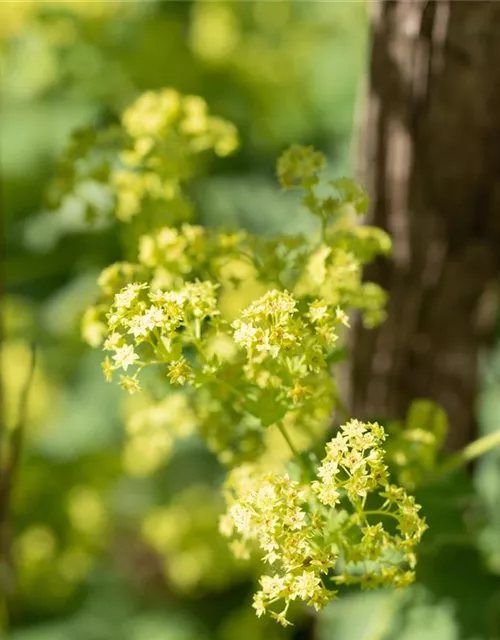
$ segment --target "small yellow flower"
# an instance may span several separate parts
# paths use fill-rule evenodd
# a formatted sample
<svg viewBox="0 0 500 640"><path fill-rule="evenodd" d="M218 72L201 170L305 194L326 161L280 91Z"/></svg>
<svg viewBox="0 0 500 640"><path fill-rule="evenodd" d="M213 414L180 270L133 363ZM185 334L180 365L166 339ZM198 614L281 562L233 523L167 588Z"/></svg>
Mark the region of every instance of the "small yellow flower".
<svg viewBox="0 0 500 640"><path fill-rule="evenodd" d="M102 364L102 369L106 380L109 382L112 380L112 376L114 369L111 361L109 357L107 356L106 356Z"/></svg>
<svg viewBox="0 0 500 640"><path fill-rule="evenodd" d="M168 369L168 373L167 374L172 384L176 384L183 385L191 378L193 373L191 368L185 359L181 357L181 359L171 363Z"/></svg>
<svg viewBox="0 0 500 640"><path fill-rule="evenodd" d="M133 365L139 358L139 357L134 351L133 347L130 345L125 345L118 348L112 358L115 360L115 366L123 368L124 371L127 371L128 367Z"/></svg>
<svg viewBox="0 0 500 640"><path fill-rule="evenodd" d="M140 391L140 387L139 382L136 376L120 376L120 385L132 395L133 394Z"/></svg>

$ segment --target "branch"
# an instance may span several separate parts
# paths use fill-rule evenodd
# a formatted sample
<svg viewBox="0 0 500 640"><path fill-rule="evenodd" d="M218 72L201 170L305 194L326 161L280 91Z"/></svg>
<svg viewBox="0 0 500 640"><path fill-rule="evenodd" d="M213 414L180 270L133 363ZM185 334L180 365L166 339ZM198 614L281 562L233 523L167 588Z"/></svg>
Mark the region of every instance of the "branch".
<svg viewBox="0 0 500 640"><path fill-rule="evenodd" d="M441 480L451 473L465 466L477 458L484 455L497 447L500 447L500 428L492 433L481 437L475 440L456 453L448 457L441 466L438 467L435 472L430 474L419 486L427 486Z"/></svg>
<svg viewBox="0 0 500 640"><path fill-rule="evenodd" d="M500 445L500 429L473 441L456 454L451 456L440 470L444 474L464 466L473 460L487 453Z"/></svg>
<svg viewBox="0 0 500 640"><path fill-rule="evenodd" d="M29 392L32 384L36 366L36 345L32 343L30 349L30 361L28 373L22 389L19 403L18 418L11 435L10 441L7 445L7 451L4 465L0 466L0 592L4 597L4 614L8 620L8 604L12 590L12 580L11 539L9 527L9 509L14 481L19 464L23 446L27 417Z"/></svg>
<svg viewBox="0 0 500 640"><path fill-rule="evenodd" d="M22 389L19 403L18 418L12 433L10 444L4 469L0 469L0 527L6 516L14 479L16 471L18 466L24 439L25 426L27 421L28 401L29 392L31 387L36 367L36 346L33 342L30 346L30 361L28 373Z"/></svg>

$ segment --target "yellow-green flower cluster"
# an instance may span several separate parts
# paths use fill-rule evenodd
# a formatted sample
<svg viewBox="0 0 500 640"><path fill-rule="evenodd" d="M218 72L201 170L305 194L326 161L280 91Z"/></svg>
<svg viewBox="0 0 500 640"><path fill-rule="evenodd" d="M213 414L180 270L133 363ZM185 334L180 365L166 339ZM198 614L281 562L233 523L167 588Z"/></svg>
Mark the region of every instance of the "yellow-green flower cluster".
<svg viewBox="0 0 500 640"><path fill-rule="evenodd" d="M166 292L159 290L151 290L146 283L131 283L118 292L107 315L107 321L109 333L103 348L112 353L111 359L107 358L104 364L104 373L110 378L115 370L121 369L128 374L121 377L121 384L131 392L138 390L139 385L136 373L146 365L168 363L169 367L168 374L172 381L181 384L192 375L192 371L182 355L182 346L200 341L202 321L218 315L216 291L217 286L208 281L188 283L179 291ZM134 371L133 376L128 373L130 366Z"/></svg>
<svg viewBox="0 0 500 640"><path fill-rule="evenodd" d="M263 559L275 568L274 574L261 577L261 590L255 595L254 606L259 617L265 613L268 607L278 601L285 601L285 609L279 614L272 612L280 622L286 624L286 615L291 601L299 599L319 609L335 597L335 592L326 588L321 578L335 565L337 556L322 548L321 529L315 530L315 522L311 519L309 502L311 495L310 487L303 486L286 475L270 474L261 475L251 467L240 467L230 474L226 483L227 498L229 507L226 515L221 518L220 531L227 536L238 535L230 545L237 557L249 558L251 543L256 543L265 554Z"/></svg>
<svg viewBox="0 0 500 640"><path fill-rule="evenodd" d="M226 484L227 513L221 520L221 532L228 537L237 536L231 544L234 552L241 557L248 557L252 546L258 546L264 555L264 560L274 567L274 574L261 577L261 588L255 596L254 606L259 616L269 610L281 623L287 624L286 614L292 601L301 600L319 609L336 596L335 584L356 583L365 588L380 586L404 586L413 581L416 558L414 550L426 528L425 522L418 514L420 507L402 488L390 484L382 446L386 434L380 425L351 420L342 427L334 439L327 444L325 457L316 471L317 479L310 482L293 480L286 474L263 474L254 467L241 467L230 474ZM277 602L284 602L284 609L278 613L269 608Z"/></svg>
<svg viewBox="0 0 500 640"><path fill-rule="evenodd" d="M241 259L240 251L246 238L244 233L231 235L210 231L198 225L182 224L179 228L171 227L162 227L155 231L141 236L139 240L138 262L152 273L151 286L164 289L179 288L186 280L203 279L221 279L221 271L225 265L232 260Z"/></svg>
<svg viewBox="0 0 500 640"><path fill-rule="evenodd" d="M296 301L286 292L272 290L241 313L243 320L237 319L232 325L235 329L234 338L236 343L245 347L250 360L256 363L262 362L269 357L277 360L283 353L296 354L300 349L300 330L303 324L297 317Z"/></svg>
<svg viewBox="0 0 500 640"><path fill-rule="evenodd" d="M408 584L413 578L416 547L425 528L414 499L401 488L390 483L384 448L385 432L379 425L348 421L328 444L325 458L319 464L304 451L322 440L340 403L332 366L343 359L342 333L349 324L349 311L359 309L369 327L382 321L385 293L376 285L362 280L363 265L390 250L390 240L382 230L360 225L357 218L366 211L368 202L360 186L345 178L320 182L320 173L327 163L324 155L314 149L294 146L278 161L278 178L283 187L303 190L302 205L321 222L318 237L290 236L259 238L246 232L230 233L195 225L182 185L191 174L191 157L208 148L223 156L236 146L233 126L209 115L204 101L167 90L143 95L124 115L119 160L111 163L108 183L116 197L118 218L132 221L128 248L135 263L118 263L106 269L100 277L101 298L83 319L86 339L110 352L103 365L107 378L120 371L120 384L132 394L140 389L138 374L146 367L155 365L162 381L183 386L184 408L191 427L231 470L226 487L228 510L220 525L237 556L247 557L253 545L259 547L274 572L262 577L254 605L259 616L269 610L285 626L290 603L299 599L318 609L335 597L338 583L357 583L364 587ZM124 461L129 472L138 476L151 473L167 460L175 438L181 437L165 400L130 419ZM242 283L243 272L259 285L259 293L229 317L220 301ZM168 531L169 515L162 513L147 528L147 537L156 548L167 549L153 531ZM266 449L277 431L290 453L275 458ZM284 602L284 609L276 613L276 602ZM198 575L193 564L188 572Z"/></svg>
<svg viewBox="0 0 500 640"><path fill-rule="evenodd" d="M363 586L390 585L403 586L414 579L413 570L417 561L414 550L427 526L418 513L420 509L413 496L409 496L402 487L390 484L385 451L382 447L386 436L382 427L376 423L364 423L351 419L326 446L326 455L317 471L318 479L312 483L312 488L320 503L327 507L344 508L352 512L345 525L348 535L339 543L347 569L337 582L359 582ZM349 573L350 565L355 565L362 561L378 562L378 566L360 573Z"/></svg>
<svg viewBox="0 0 500 640"><path fill-rule="evenodd" d="M117 202L116 216L121 220L128 221L140 213L144 214L144 207L149 208L153 219L164 216L161 208L168 210L167 220L171 223L189 219L191 215L191 207L182 190L182 182L191 175L191 156L210 149L220 156L229 155L237 146L237 136L235 127L227 121L209 114L206 102L198 96L182 96L172 88L160 91L144 93L123 115L123 126L129 138L128 142L121 154L122 167L113 171L112 182L116 190Z"/></svg>
<svg viewBox="0 0 500 640"><path fill-rule="evenodd" d="M246 233L233 234L215 233L197 225L183 224L178 227L161 227L139 237L137 263L119 262L113 264L103 270L98 280L101 293L100 301L94 306L87 309L82 322L82 332L85 339L92 347L101 346L109 331L107 314L115 299L126 286L135 283L145 283L153 290L179 290L186 282L211 280L221 283L225 281L235 285L240 281L231 273L224 278L223 274L229 264L241 261L240 251L246 240Z"/></svg>
<svg viewBox="0 0 500 640"><path fill-rule="evenodd" d="M294 413L294 422L309 427L307 416L322 408L324 426L335 400L334 388L328 368L328 357L337 342L336 327L347 322L345 313L320 301L306 305L308 311L301 317L298 312L298 303L289 293L272 290L241 313L241 317L233 323L233 333L219 315L216 287L211 281L185 283L179 291L165 291L137 282L128 284L114 295L113 302L102 323L93 323L107 336L103 347L112 353L104 362L104 372L109 379L115 371L122 369L120 384L132 394L139 390L139 372L148 365L163 365L166 377L174 384L190 384L198 388L191 401L196 408L199 431L226 463L234 457L254 457L262 448L262 428L288 418ZM221 353L213 344L218 335L227 335L226 353Z"/></svg>
<svg viewBox="0 0 500 640"><path fill-rule="evenodd" d="M330 304L346 308L356 308L362 310L364 323L368 326L375 326L384 319L385 292L376 284L362 282L362 266L377 256L389 253L391 246L390 238L380 229L356 224L354 218L367 212L368 200L362 189L353 181L347 178L339 178L320 184L320 173L327 161L322 154L309 147L293 146L279 158L278 173L280 182L284 188L299 188L304 192L302 203L313 215L320 219L322 228L321 241L304 258L300 275L293 292L300 297L306 296L323 299Z"/></svg>
<svg viewBox="0 0 500 640"><path fill-rule="evenodd" d="M237 130L232 123L210 114L206 102L198 96L184 96L175 90L169 88L142 94L123 114L121 127L112 126L99 130L88 128L76 132L60 164L60 170L48 193L48 204L54 208L62 206L67 198L77 199L84 204L88 221L93 222L112 212L121 222L134 223L132 234L164 225L177 225L194 217L192 205L184 191L184 183L193 173L193 159L208 150L221 157L232 153L238 146ZM89 186L100 195L96 200L88 195Z"/></svg>
<svg viewBox="0 0 500 640"><path fill-rule="evenodd" d="M348 309L359 309L362 313L364 323L368 327L376 326L385 318L384 309L386 298L385 291L373 282L362 282L362 268L364 263L353 250L361 236L364 242L360 243L360 252L367 252L366 246L370 244L377 235L371 236L367 227L352 232L349 241L341 242L332 231L335 225L329 231L329 240L323 243L309 255L294 292L300 297L309 296L324 299L328 304ZM385 235L382 231L379 248L375 254L385 252Z"/></svg>
<svg viewBox="0 0 500 640"><path fill-rule="evenodd" d="M237 133L234 125L223 119L210 114L205 100L198 96L183 96L173 89L164 89L156 92L149 91L141 95L134 104L125 111L123 117L123 124L125 129L141 148L138 153L141 157L145 155L144 148L148 146L151 139L168 137L175 129L175 134L184 136L189 145L189 152L195 153L212 148L221 157L233 152L237 145Z"/></svg>
<svg viewBox="0 0 500 640"><path fill-rule="evenodd" d="M339 218L347 209L358 214L366 213L368 205L368 198L359 185L351 179L343 177L331 180L326 183L329 188L327 195L319 195L313 190L320 182L320 174L326 165L326 159L324 155L311 147L303 147L293 144L281 157L278 163L278 176L281 186L286 189L299 188L305 191L303 203L313 214L318 216L324 223L331 219Z"/></svg>
<svg viewBox="0 0 500 640"><path fill-rule="evenodd" d="M113 303L115 294L134 282L146 281L148 274L147 270L143 266L126 262L117 262L105 268L101 273L98 279L98 284L101 291L101 299L98 304L87 309L82 319L82 333L84 338L91 346L96 347L101 346L108 334L108 326L106 315Z"/></svg>
<svg viewBox="0 0 500 640"><path fill-rule="evenodd" d="M282 155L278 162L277 170L279 181L282 187L286 188L301 187L308 190L319 182L319 175L326 165L326 159L324 155L311 147L302 147L298 145L292 145L287 152Z"/></svg>
<svg viewBox="0 0 500 640"><path fill-rule="evenodd" d="M338 338L337 325L347 322L347 317L339 308L335 309L320 300L303 306L305 313L299 313L299 302L288 292L273 289L242 311L241 316L232 323L234 342L246 351L246 361L243 367L246 378L254 386L255 400L252 404L253 409L266 426L283 418L288 411L292 411L318 400L317 390L324 389L324 381L331 378L328 368L328 357L334 348Z"/></svg>

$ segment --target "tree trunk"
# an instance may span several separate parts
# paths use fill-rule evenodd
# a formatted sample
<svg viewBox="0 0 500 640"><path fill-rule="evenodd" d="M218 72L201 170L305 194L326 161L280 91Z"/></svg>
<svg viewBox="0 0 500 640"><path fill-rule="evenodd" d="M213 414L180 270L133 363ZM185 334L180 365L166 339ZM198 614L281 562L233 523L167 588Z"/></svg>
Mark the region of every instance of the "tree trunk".
<svg viewBox="0 0 500 640"><path fill-rule="evenodd" d="M362 144L360 176L372 200L369 222L387 230L394 240L393 259L368 267L366 277L381 284L389 292L388 320L376 330L365 331L359 322L355 325L351 393L353 415L367 417L401 418L413 398L424 397L440 403L449 415L451 427L448 447L459 448L474 437L474 402L478 373L478 349L492 330L496 300L492 285L496 286L500 254L500 2L391 0L372 3L372 44L368 102Z"/></svg>

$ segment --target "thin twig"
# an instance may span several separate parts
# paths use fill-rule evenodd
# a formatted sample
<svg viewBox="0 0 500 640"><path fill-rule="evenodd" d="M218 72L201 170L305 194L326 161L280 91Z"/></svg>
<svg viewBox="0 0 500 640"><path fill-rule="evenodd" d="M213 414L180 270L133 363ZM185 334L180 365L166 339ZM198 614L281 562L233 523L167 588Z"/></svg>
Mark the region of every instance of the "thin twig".
<svg viewBox="0 0 500 640"><path fill-rule="evenodd" d="M0 470L0 526L5 518L7 512L14 479L18 467L24 439L25 426L27 421L28 402L28 398L34 375L36 366L36 346L33 342L30 347L30 361L28 373L20 395L18 418L12 432L5 468Z"/></svg>
<svg viewBox="0 0 500 640"><path fill-rule="evenodd" d="M21 392L19 404L18 417L10 438L10 443L5 436L3 443L6 449L5 463L0 460L0 592L3 596L4 620L4 626L8 625L13 586L13 570L11 554L11 529L9 525L9 516L10 504L15 477L19 466L23 445L28 412L28 400L36 366L36 345L32 342L30 350L30 361L28 373ZM3 425L5 435L7 432L5 425Z"/></svg>
<svg viewBox="0 0 500 640"><path fill-rule="evenodd" d="M492 433L481 437L472 442L456 453L452 455L433 473L418 486L423 486L431 484L444 478L449 474L465 466L473 460L483 455L500 446L500 428Z"/></svg>
<svg viewBox="0 0 500 640"><path fill-rule="evenodd" d="M466 446L456 454L451 456L442 468L444 474L464 466L473 460L487 453L500 445L500 429L481 437Z"/></svg>
<svg viewBox="0 0 500 640"><path fill-rule="evenodd" d="M302 458L300 454L293 444L283 424L279 423L278 422L277 426L287 443L294 457L299 464L303 464Z"/></svg>

